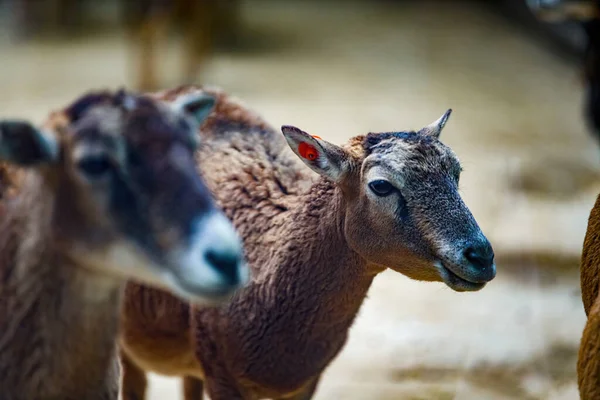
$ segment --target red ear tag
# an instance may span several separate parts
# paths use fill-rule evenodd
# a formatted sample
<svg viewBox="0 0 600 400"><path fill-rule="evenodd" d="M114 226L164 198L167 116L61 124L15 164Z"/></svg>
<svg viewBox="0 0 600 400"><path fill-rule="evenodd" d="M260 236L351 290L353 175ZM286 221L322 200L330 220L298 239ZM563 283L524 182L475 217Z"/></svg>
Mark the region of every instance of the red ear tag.
<svg viewBox="0 0 600 400"><path fill-rule="evenodd" d="M316 135L312 135L313 138L318 139L323 139L321 137Z"/></svg>
<svg viewBox="0 0 600 400"><path fill-rule="evenodd" d="M317 149L313 146L305 142L301 142L298 147L298 151L301 157L312 161L317 159L318 155L318 153Z"/></svg>

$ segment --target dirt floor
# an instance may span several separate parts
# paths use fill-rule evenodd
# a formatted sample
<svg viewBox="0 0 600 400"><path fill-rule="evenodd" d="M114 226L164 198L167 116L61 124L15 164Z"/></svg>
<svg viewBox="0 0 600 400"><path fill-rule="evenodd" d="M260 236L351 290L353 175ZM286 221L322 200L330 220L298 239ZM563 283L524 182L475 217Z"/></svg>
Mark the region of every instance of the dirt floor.
<svg viewBox="0 0 600 400"><path fill-rule="evenodd" d="M456 2L340 3L251 1L244 9L247 47L240 51L219 54L210 63L200 79L234 92L276 125L291 123L338 144L353 135L367 132L417 128L438 118L448 107L455 111L441 138L459 154L465 170L461 183L463 196L497 251L498 278L481 292L460 295L439 284L416 283L389 271L378 277L352 331L348 345L327 371L318 391L316 399L499 399L576 399L575 364L578 342L585 319L578 286L578 259L590 209L600 188L600 147L589 135L580 117L581 93L576 66L532 41L522 30L474 2L464 4ZM131 82L128 66L128 48L119 31L60 43L50 41L13 45L6 38L0 45L0 115L43 118L50 107L58 107L90 87L114 87ZM150 399L178 399L180 389L176 380L152 376ZM179 50L175 43L163 51L165 86L177 84Z"/></svg>

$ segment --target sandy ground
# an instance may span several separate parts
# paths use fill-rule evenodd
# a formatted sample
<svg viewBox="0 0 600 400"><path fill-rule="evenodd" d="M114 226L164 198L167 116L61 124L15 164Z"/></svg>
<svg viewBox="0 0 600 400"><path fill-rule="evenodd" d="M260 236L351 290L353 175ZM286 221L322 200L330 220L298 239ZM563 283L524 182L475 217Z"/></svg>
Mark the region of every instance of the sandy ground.
<svg viewBox="0 0 600 400"><path fill-rule="evenodd" d="M587 132L580 118L580 92L576 67L532 41L520 30L480 6L449 2L407 2L399 5L323 4L312 2L251 2L244 12L250 49L215 56L201 76L202 81L226 87L276 124L294 124L339 144L353 135L373 131L415 129L438 118L449 106L455 111L441 138L459 154L465 169L461 185L463 196L497 251L498 278L480 293L457 294L439 284L416 283L389 271L378 277L352 331L348 345L327 371L315 398L320 399L576 399L575 364L578 342L585 319L578 286L578 259L590 209L600 188L600 148ZM118 31L58 44L50 41L16 46L4 40L0 46L0 115L42 118L50 108L60 106L88 88L129 84L127 47ZM180 398L177 380L151 377L151 400ZM163 50L165 85L176 85L179 57L176 43Z"/></svg>

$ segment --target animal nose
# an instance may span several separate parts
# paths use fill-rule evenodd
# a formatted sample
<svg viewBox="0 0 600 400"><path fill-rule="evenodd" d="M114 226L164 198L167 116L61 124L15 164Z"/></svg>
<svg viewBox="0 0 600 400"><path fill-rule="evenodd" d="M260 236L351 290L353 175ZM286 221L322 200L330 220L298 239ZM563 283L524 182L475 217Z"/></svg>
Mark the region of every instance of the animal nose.
<svg viewBox="0 0 600 400"><path fill-rule="evenodd" d="M225 251L214 249L208 249L205 256L207 261L212 265L215 270L219 272L227 284L232 286L240 284L241 280L240 272L242 261L239 254L237 252L225 250Z"/></svg>
<svg viewBox="0 0 600 400"><path fill-rule="evenodd" d="M476 270L482 280L488 281L494 278L496 274L496 269L494 261L494 253L490 243L487 239L483 239L470 244L464 251L463 254L465 258L472 268Z"/></svg>

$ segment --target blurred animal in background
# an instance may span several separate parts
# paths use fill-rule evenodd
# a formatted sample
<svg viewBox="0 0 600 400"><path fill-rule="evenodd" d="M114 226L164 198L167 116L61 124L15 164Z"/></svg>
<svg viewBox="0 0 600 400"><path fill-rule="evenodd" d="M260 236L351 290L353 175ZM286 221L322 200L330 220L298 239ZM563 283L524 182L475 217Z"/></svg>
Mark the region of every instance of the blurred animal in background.
<svg viewBox="0 0 600 400"><path fill-rule="evenodd" d="M181 36L183 43L182 72L177 79L179 83L194 83L203 66L216 46L234 47L239 37L241 0L128 0L97 3L90 0L7 0L15 37L21 39L58 34L65 37L84 34L89 25L88 16L103 7L116 6L119 10L115 15L121 15L127 32L128 39L134 46L134 55L135 86L141 90L154 90L161 86L157 67L160 60L158 46L165 41L170 33L174 31Z"/></svg>
<svg viewBox="0 0 600 400"><path fill-rule="evenodd" d="M137 88L143 90L156 90L160 85L157 76L157 47L168 32L169 28L179 28L182 34L184 54L181 79L181 83L194 83L200 67L205 63L215 45L220 44L230 45L236 40L239 23L239 0L130 0L125 2L125 10L126 22L131 39L137 48Z"/></svg>
<svg viewBox="0 0 600 400"><path fill-rule="evenodd" d="M212 197L195 165L195 149L199 144L195 131L214 108L214 97L204 94L188 96L168 105L145 96L120 92L93 92L80 97L63 111L54 112L41 129L21 120L0 120L0 175L6 184L0 206L0 396L3 400L98 399L117 400L117 368L115 347L123 285L129 278L171 290L184 298L195 302L222 303L249 279L240 238L227 218L214 204Z"/></svg>

